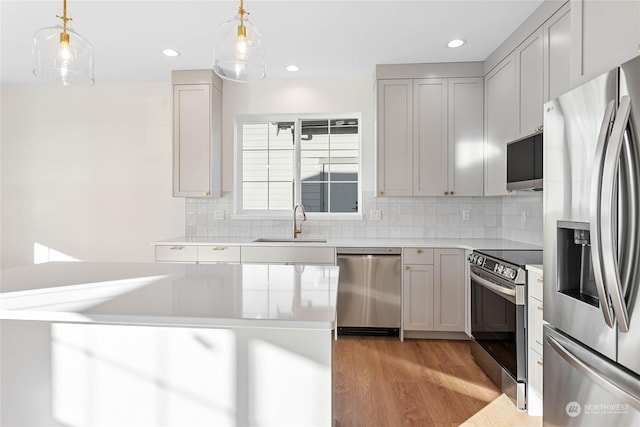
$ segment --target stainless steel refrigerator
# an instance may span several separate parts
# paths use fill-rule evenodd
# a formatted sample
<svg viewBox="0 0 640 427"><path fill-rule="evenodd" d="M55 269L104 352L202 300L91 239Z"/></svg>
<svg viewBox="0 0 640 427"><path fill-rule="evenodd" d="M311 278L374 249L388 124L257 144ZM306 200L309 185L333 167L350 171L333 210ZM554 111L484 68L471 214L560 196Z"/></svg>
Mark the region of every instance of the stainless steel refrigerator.
<svg viewBox="0 0 640 427"><path fill-rule="evenodd" d="M640 195L640 56L607 73L545 104L544 109L544 320L549 324L544 326L543 419L545 425L562 426L640 426Z"/></svg>

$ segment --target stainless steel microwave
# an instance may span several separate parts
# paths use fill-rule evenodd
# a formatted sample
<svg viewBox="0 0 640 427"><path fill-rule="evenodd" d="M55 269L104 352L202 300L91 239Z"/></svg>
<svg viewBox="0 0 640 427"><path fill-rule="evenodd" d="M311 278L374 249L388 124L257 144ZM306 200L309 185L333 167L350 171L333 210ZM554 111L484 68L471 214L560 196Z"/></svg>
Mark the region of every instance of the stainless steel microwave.
<svg viewBox="0 0 640 427"><path fill-rule="evenodd" d="M507 145L507 190L518 190L541 191L543 186L543 133L538 133L522 139L512 142Z"/></svg>

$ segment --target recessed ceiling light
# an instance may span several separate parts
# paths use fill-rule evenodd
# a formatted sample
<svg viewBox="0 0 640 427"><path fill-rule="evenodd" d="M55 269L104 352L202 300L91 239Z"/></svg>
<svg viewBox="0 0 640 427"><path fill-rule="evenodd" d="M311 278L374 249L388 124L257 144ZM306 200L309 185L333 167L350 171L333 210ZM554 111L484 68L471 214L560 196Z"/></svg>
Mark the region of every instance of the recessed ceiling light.
<svg viewBox="0 0 640 427"><path fill-rule="evenodd" d="M466 40L462 39L455 39L448 42L447 47L452 48L457 48L463 46L466 42Z"/></svg>
<svg viewBox="0 0 640 427"><path fill-rule="evenodd" d="M177 51L173 49L167 48L169 49L165 49L161 52L166 56L171 57L176 57L180 55L181 54Z"/></svg>
<svg viewBox="0 0 640 427"><path fill-rule="evenodd" d="M286 70L292 72L296 72L300 70L300 67L296 65L290 65L286 67Z"/></svg>

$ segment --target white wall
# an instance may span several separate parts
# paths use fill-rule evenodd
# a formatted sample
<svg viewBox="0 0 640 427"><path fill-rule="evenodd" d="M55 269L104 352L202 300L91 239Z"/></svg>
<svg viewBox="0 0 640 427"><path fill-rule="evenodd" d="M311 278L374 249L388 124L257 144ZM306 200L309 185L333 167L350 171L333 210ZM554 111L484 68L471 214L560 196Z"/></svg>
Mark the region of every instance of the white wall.
<svg viewBox="0 0 640 427"><path fill-rule="evenodd" d="M302 79L269 79L249 84L223 81L223 191L233 191L233 181L234 120L236 114L287 113L331 113L362 112L362 127L362 175L363 190L374 190L375 140L374 128L375 120L375 101L373 71L371 75L350 77Z"/></svg>
<svg viewBox="0 0 640 427"><path fill-rule="evenodd" d="M6 85L2 87L1 146L1 267L6 268L33 263L36 243L84 261L153 261L154 257L149 241L184 235L185 200L172 197L171 86L169 82L160 83L98 84L92 87L63 87L43 85Z"/></svg>

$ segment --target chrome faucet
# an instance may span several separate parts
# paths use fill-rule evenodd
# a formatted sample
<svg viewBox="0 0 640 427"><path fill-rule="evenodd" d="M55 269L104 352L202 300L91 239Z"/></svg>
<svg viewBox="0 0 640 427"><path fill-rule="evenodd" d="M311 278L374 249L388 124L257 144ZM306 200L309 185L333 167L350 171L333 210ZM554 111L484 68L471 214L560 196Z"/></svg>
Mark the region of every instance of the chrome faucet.
<svg viewBox="0 0 640 427"><path fill-rule="evenodd" d="M296 214L299 207L302 213L302 221L306 221L306 213L303 205L299 203L294 206L293 211L293 238L297 238L298 234L302 234L301 224L299 228L297 222L297 218Z"/></svg>

